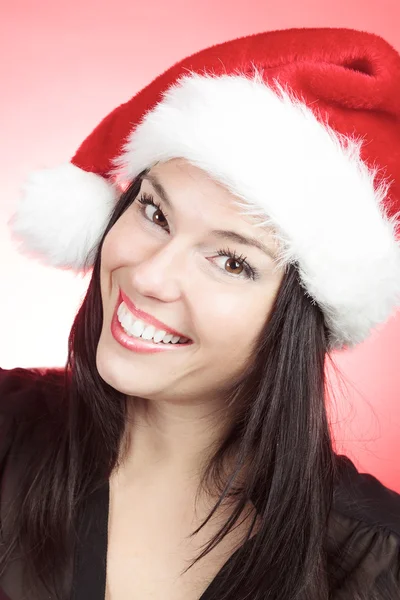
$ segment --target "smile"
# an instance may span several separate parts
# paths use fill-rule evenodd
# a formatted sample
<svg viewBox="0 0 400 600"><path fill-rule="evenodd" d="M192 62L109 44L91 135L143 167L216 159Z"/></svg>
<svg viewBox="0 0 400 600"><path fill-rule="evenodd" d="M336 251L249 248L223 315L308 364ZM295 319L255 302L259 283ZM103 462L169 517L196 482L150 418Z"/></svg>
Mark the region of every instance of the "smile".
<svg viewBox="0 0 400 600"><path fill-rule="evenodd" d="M119 322L125 331L129 336L143 339L155 343L166 344L170 343L174 344L179 343L184 343L188 342L188 338L172 334L163 329L158 329L153 325L141 319L136 318L129 310L124 301L122 301L117 310L117 315Z"/></svg>
<svg viewBox="0 0 400 600"><path fill-rule="evenodd" d="M170 351L182 351L193 344L192 340L167 327L160 321L138 309L134 305L125 295L121 290L116 304L111 324L111 334L118 343L125 348L133 352L142 353L154 353Z"/></svg>

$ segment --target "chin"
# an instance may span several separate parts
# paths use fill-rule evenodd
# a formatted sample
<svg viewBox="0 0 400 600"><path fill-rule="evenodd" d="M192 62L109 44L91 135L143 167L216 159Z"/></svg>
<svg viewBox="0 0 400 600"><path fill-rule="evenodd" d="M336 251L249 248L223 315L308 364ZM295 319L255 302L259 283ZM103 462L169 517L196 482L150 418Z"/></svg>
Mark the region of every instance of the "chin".
<svg viewBox="0 0 400 600"><path fill-rule="evenodd" d="M96 367L101 378L109 385L121 393L128 395L135 395L138 386L134 384L135 370L131 365L127 365L125 361L114 352L108 348L108 344L104 343L101 336L97 349L96 356Z"/></svg>

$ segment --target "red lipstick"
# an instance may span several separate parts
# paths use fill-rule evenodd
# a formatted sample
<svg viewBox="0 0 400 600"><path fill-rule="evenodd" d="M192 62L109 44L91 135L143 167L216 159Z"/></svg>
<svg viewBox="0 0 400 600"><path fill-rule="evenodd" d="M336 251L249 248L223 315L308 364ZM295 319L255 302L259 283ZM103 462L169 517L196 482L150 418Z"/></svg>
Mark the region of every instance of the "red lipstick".
<svg viewBox="0 0 400 600"><path fill-rule="evenodd" d="M123 300L126 305L131 313L136 317L134 318L140 319L144 321L148 324L153 325L156 329L163 330L175 336L184 337L188 337L184 334L179 332L169 327L165 324L147 313L137 308L129 298L125 294L121 289L120 292L120 296L118 306Z"/></svg>
<svg viewBox="0 0 400 600"><path fill-rule="evenodd" d="M120 323L117 314L118 308L123 300L127 305L136 318L142 318L159 329L165 330L169 333L176 335L181 335L153 318L149 319L143 311L139 311L135 306L133 311L131 307L135 305L127 303L121 291L114 310L111 325L111 333L115 340L122 346L130 351L142 353L148 353L167 352L181 350L193 344L190 340L184 343L165 343L161 342L157 343L128 335ZM180 337L188 337L183 335Z"/></svg>

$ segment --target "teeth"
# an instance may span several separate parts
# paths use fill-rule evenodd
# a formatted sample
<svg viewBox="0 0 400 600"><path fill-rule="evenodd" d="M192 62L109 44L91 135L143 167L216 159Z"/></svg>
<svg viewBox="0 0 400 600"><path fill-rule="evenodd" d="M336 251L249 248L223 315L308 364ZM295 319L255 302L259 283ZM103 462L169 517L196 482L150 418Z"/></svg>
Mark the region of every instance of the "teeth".
<svg viewBox="0 0 400 600"><path fill-rule="evenodd" d="M148 325L144 330L141 336L143 339L147 340L151 340L153 337L156 331L155 327L151 325Z"/></svg>
<svg viewBox="0 0 400 600"><path fill-rule="evenodd" d="M152 325L146 324L143 320L135 319L123 301L118 308L117 313L119 322L127 334L131 336L140 338L147 340L153 340L154 343L170 343L174 344L179 343L184 343L188 341L188 338L173 335L173 334L167 334L165 330L158 330Z"/></svg>
<svg viewBox="0 0 400 600"><path fill-rule="evenodd" d="M161 342L161 341L164 337L166 334L167 333L163 330L157 330L154 335L153 337L153 341L156 343Z"/></svg>
<svg viewBox="0 0 400 600"><path fill-rule="evenodd" d="M137 320L132 323L134 324L129 327L128 325L129 332L130 330L135 337L140 337L143 333L145 329L145 325L141 320ZM131 317L131 321L133 320Z"/></svg>
<svg viewBox="0 0 400 600"><path fill-rule="evenodd" d="M123 320L124 327L126 327L128 329L132 329L134 322L132 315L129 313L124 313L121 315L121 319Z"/></svg>

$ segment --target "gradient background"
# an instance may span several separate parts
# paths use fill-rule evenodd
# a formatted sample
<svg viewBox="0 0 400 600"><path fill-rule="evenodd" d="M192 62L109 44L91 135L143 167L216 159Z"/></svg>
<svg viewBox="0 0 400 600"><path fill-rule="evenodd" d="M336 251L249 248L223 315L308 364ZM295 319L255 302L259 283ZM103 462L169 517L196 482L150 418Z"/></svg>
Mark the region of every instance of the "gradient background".
<svg viewBox="0 0 400 600"><path fill-rule="evenodd" d="M18 255L7 231L7 222L12 213L21 183L29 170L68 161L82 141L104 116L176 61L208 45L259 31L293 27L344 26L379 33L400 51L400 0L318 0L288 0L232 2L225 0L146 0L142 3L123 0L104 2L97 0L48 0L4 2L0 2L0 78L2 85L0 123L3 191L0 202L0 264L1 268L0 321L0 364L2 368L64 365L68 332L88 281L69 272L47 269ZM329 405L334 428L337 450L350 456L359 469L374 474L386 485L400 492L400 362L400 314L390 319L384 327L356 350L338 355L336 361L346 379L345 387L332 378L335 399Z"/></svg>

